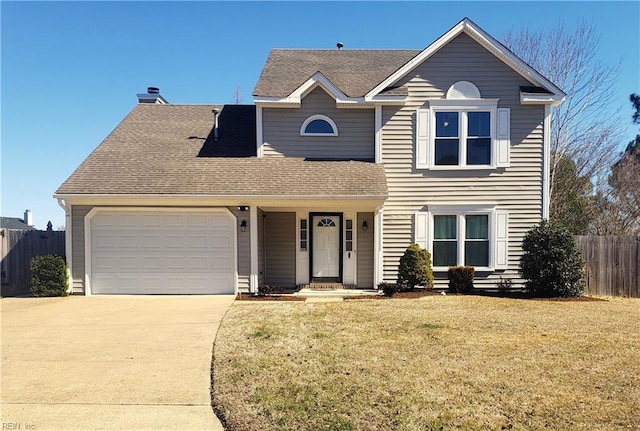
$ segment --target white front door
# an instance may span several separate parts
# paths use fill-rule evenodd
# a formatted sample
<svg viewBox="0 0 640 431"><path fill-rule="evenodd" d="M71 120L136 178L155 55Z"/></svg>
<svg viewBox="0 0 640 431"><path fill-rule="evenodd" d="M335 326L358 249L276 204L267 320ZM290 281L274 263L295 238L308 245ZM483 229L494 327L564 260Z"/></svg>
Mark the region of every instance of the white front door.
<svg viewBox="0 0 640 431"><path fill-rule="evenodd" d="M340 267L339 263L340 257L340 247L339 222L340 218L337 216L323 216L313 216L313 268L312 273L313 277L322 278L338 278L340 275Z"/></svg>

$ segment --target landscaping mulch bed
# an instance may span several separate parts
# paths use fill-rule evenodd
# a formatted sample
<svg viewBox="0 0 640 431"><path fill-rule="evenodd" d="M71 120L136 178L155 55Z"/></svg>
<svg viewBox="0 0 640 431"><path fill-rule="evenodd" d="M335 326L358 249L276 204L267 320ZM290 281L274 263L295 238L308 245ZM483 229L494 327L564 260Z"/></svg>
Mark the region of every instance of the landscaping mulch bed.
<svg viewBox="0 0 640 431"><path fill-rule="evenodd" d="M440 291L429 290L425 290L422 289L418 290L403 292L395 292L392 296L378 295L377 296L371 295L365 295L353 296L345 297L344 300L376 299L410 299L423 297L428 296L441 295Z"/></svg>
<svg viewBox="0 0 640 431"><path fill-rule="evenodd" d="M301 297L294 296L288 295L280 295L276 294L272 295L255 295L251 293L239 293L236 298L236 300L245 301L305 301L305 298Z"/></svg>

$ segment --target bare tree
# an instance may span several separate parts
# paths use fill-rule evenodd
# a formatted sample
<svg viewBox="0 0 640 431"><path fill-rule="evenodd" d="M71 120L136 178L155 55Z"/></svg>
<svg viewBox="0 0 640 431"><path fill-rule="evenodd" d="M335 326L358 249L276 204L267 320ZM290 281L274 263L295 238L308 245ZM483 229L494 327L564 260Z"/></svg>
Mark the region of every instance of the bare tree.
<svg viewBox="0 0 640 431"><path fill-rule="evenodd" d="M619 75L620 64L607 64L598 58L599 37L593 24L581 20L572 31L567 30L562 22L549 29L511 31L505 36L504 43L509 49L559 87L567 94L565 102L558 107L552 108L551 129L550 193L551 207L551 219L569 211L563 201L553 198L563 195L557 190L569 187L556 172L561 159L566 156L575 163L577 176L588 178L594 181L607 177L607 172L619 154L616 148L620 141L618 130L621 122L618 116L613 114L614 86Z"/></svg>
<svg viewBox="0 0 640 431"><path fill-rule="evenodd" d="M606 184L600 184L595 199L593 225L595 232L602 235L640 235L640 135L637 135L634 140L629 143L617 162L611 168L611 173L608 178ZM629 97L635 111L632 118L634 124L640 124L640 97L634 93Z"/></svg>
<svg viewBox="0 0 640 431"><path fill-rule="evenodd" d="M626 155L612 168L612 172L608 180L608 186L601 186L594 199L594 208L593 227L594 233L601 235L640 235L640 158Z"/></svg>

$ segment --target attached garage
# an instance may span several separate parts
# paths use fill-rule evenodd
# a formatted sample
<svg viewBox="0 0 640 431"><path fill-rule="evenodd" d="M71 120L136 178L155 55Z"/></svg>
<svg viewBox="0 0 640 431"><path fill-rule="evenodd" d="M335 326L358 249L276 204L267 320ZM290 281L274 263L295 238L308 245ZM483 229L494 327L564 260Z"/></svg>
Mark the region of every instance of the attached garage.
<svg viewBox="0 0 640 431"><path fill-rule="evenodd" d="M234 215L226 209L214 210L181 210L162 208L139 209L94 209L86 215L85 224L87 279L91 294L235 294L237 285L236 250L236 220Z"/></svg>

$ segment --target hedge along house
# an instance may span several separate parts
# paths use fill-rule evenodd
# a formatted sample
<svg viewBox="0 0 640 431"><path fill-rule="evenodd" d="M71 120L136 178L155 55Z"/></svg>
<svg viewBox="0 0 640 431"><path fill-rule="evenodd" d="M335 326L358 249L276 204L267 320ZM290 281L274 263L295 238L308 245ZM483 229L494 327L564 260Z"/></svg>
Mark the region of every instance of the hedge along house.
<svg viewBox="0 0 640 431"><path fill-rule="evenodd" d="M473 265L476 269L476 285L494 285L501 275L518 281L518 262L523 234L548 214L550 106L562 103L566 94L466 18L424 50L272 50L253 93L255 105L171 105L153 87L116 128L54 194L67 213L67 240L73 292L83 294L134 293L229 293L257 290L262 283L291 287L317 283L336 283L355 288L372 288L382 281L396 281L399 258L409 244L416 242L432 252L437 285L446 286L446 269L451 265Z"/></svg>

